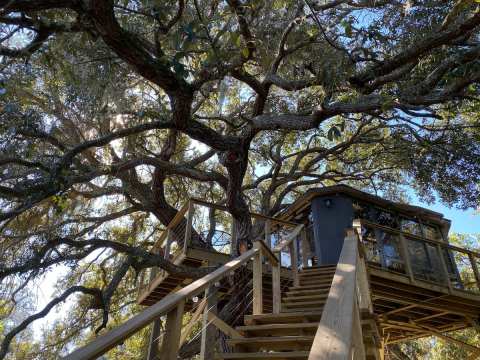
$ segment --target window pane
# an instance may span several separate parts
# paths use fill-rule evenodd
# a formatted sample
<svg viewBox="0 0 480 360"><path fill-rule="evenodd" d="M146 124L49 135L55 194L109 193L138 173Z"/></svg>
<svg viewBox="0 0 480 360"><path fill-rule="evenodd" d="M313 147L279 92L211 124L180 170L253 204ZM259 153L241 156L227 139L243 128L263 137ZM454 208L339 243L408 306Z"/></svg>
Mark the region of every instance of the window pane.
<svg viewBox="0 0 480 360"><path fill-rule="evenodd" d="M420 225L419 223L411 219L402 218L401 221L401 230L404 232L415 235L420 236L422 236Z"/></svg>

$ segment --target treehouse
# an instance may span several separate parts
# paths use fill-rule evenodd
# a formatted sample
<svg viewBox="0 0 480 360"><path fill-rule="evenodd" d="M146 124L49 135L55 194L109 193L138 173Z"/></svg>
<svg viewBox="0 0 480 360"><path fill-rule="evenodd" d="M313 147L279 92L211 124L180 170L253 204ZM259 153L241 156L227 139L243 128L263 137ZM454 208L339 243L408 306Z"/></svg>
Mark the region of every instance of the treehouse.
<svg viewBox="0 0 480 360"><path fill-rule="evenodd" d="M143 311L117 328L68 355L67 359L94 359L153 322L147 359L174 360L189 347L194 349L197 343L201 359L323 359L384 359L387 345L432 335L465 348L471 360L480 356L480 349L452 337L449 332L470 327L478 328L480 301L479 253L451 245L448 241L450 222L440 214L423 208L393 202L344 186L333 186L309 191L275 218L252 213L254 247L236 257L232 256L232 241L235 237L235 225L225 207L192 199L179 212L159 238L152 250L177 265L181 264L200 269L214 266L215 270L198 279L154 270L142 273L139 282L138 303L147 307ZM161 331L159 319L163 319L165 331Z"/></svg>

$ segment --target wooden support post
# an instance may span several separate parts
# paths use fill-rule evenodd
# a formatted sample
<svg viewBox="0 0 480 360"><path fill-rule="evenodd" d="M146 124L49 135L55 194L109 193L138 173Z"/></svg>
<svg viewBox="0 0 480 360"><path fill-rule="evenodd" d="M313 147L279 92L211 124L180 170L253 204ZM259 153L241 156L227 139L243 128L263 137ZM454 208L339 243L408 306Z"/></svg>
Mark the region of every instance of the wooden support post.
<svg viewBox="0 0 480 360"><path fill-rule="evenodd" d="M363 258L358 257L357 262L357 272L356 274L357 278L357 282L358 292L357 296L359 300L359 307L361 311L366 310L371 314L373 314L373 306L370 294L371 294L370 289L368 275L365 262Z"/></svg>
<svg viewBox="0 0 480 360"><path fill-rule="evenodd" d="M234 217L230 215L231 219L231 235L230 250L230 254L235 254L236 250L237 238L237 225L236 221Z"/></svg>
<svg viewBox="0 0 480 360"><path fill-rule="evenodd" d="M158 319L153 322L152 330L150 336L149 345L148 349L147 360L154 360L158 359L159 355L159 341L160 335L161 321L162 320Z"/></svg>
<svg viewBox="0 0 480 360"><path fill-rule="evenodd" d="M408 248L406 241L403 235L399 233L400 243L400 249L401 255L403 258L406 272L409 278L411 283L414 284L415 282L414 275L412 270Z"/></svg>
<svg viewBox="0 0 480 360"><path fill-rule="evenodd" d="M276 265L272 264L272 292L273 308L273 312L274 314L278 314L280 313L281 303L281 292L280 275L281 269L280 256L281 256L280 252L275 252L274 254L279 260L277 264Z"/></svg>
<svg viewBox="0 0 480 360"><path fill-rule="evenodd" d="M452 287L449 274L445 261L442 249L439 243L435 246L437 247L437 252L440 259L440 263L442 268L442 271L444 275L445 281L449 291L449 293L452 293Z"/></svg>
<svg viewBox="0 0 480 360"><path fill-rule="evenodd" d="M178 350L180 341L183 315L185 302L184 299L178 303L176 307L171 310L167 313L166 328L165 334L163 340L161 355L162 360L177 360L178 356Z"/></svg>
<svg viewBox="0 0 480 360"><path fill-rule="evenodd" d="M206 303L207 303L203 316L202 326L201 343L200 360L209 360L214 358L215 354L215 334L216 330L214 326L211 323L210 325L209 314L211 312L216 315L218 298L217 295L218 289L212 284L205 292Z"/></svg>
<svg viewBox="0 0 480 360"><path fill-rule="evenodd" d="M300 234L301 234L301 252L302 264L303 268L309 267L308 266L308 255L310 252L310 248L308 242L306 228L303 228Z"/></svg>
<svg viewBox="0 0 480 360"><path fill-rule="evenodd" d="M211 312L208 312L208 320L223 333L233 339L244 338L244 336L236 330L230 326L221 319Z"/></svg>
<svg viewBox="0 0 480 360"><path fill-rule="evenodd" d="M254 247L259 251L254 255L253 266L253 315L258 315L263 313L263 295L262 284L263 280L262 267L262 248L260 242L254 242Z"/></svg>
<svg viewBox="0 0 480 360"><path fill-rule="evenodd" d="M293 278L293 282L294 286L299 286L298 267L298 247L297 238L294 238L292 242L290 243L289 247L290 251L291 263L291 269Z"/></svg>
<svg viewBox="0 0 480 360"><path fill-rule="evenodd" d="M193 329L193 328L197 323L202 315L206 306L206 299L204 298L198 305L189 322L182 331L179 346L179 348L183 345Z"/></svg>
<svg viewBox="0 0 480 360"><path fill-rule="evenodd" d="M271 220L266 220L265 223L265 231L264 229L265 235L265 239L264 241L266 245L270 248L272 248L271 239Z"/></svg>
<svg viewBox="0 0 480 360"><path fill-rule="evenodd" d="M477 290L479 290L480 292L480 275L476 261L476 260L473 254L472 253L468 253L469 258L472 268L476 282L477 286Z"/></svg>
<svg viewBox="0 0 480 360"><path fill-rule="evenodd" d="M359 309L355 300L354 305L354 317L353 330L352 328L353 334L353 356L349 357L355 360L363 360L366 358L362 330Z"/></svg>

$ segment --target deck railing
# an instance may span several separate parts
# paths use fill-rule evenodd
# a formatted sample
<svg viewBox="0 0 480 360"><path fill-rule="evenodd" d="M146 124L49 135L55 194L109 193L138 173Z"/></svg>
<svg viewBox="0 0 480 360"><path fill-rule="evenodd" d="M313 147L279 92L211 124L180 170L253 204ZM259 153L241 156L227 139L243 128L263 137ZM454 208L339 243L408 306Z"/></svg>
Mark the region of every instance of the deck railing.
<svg viewBox="0 0 480 360"><path fill-rule="evenodd" d="M480 294L480 277L478 269L480 265L480 253L452 245L445 242L430 239L373 223L358 218L354 223L361 228L361 243L366 255L366 259L369 265L391 272L407 276L411 283L424 282L447 288L449 292L456 291L461 291Z"/></svg>
<svg viewBox="0 0 480 360"><path fill-rule="evenodd" d="M150 251L160 254L174 263L178 263L188 254L188 250L192 248L201 248L228 255L232 252L231 245L236 233L233 218L225 206L210 203L197 199L192 198L180 209L174 218L160 235ZM299 224L254 213L250 213L257 235L256 240L261 238L268 247L272 248L285 241L285 240ZM139 299L143 298L148 291L151 284L156 284L155 280L166 275L164 271L160 271L154 267L140 272L138 289ZM296 266L306 266L308 259L313 256L307 241L305 230L295 234L296 247L301 249L296 251ZM278 254L281 267L290 267L293 262L291 254L292 247L282 247ZM300 256L302 261L297 261Z"/></svg>
<svg viewBox="0 0 480 360"><path fill-rule="evenodd" d="M179 290L168 295L160 301L144 310L116 328L92 341L87 345L76 350L63 359L70 360L78 360L95 359L104 354L114 347L122 343L128 338L160 317L166 315L166 329L162 344L162 359L169 360L176 360L182 335L182 324L185 302L197 296L203 296L202 292L207 292L204 297L209 298L208 292L222 279L249 262L253 260L253 279L254 283L253 290L253 314L259 314L263 313L262 290L262 265L264 257L273 266L277 266L278 260L263 241L256 241L253 248L227 263L211 273ZM214 322L222 331L230 332L230 327L219 319ZM216 318L215 314L207 315L207 317ZM209 312L210 308L208 306L204 309Z"/></svg>
<svg viewBox="0 0 480 360"><path fill-rule="evenodd" d="M199 321L203 321L200 360L211 360L214 346L208 343L208 332L212 324L229 338L243 336L234 330L230 325L222 321L216 314L218 299L215 295L221 280L231 275L242 266L248 267L253 285L252 293L252 311L254 315L262 314L264 309L263 288L264 272L271 273L274 312L279 312L281 297L280 270L282 266L282 252L289 251L288 265L292 270L294 283L298 284L298 268L305 264L310 253L306 252L306 239L304 226L255 214L251 216L265 220L264 239L255 239L253 248L225 264L209 274L178 290L167 295L161 300L107 333L100 336L85 346L76 350L63 359L76 360L96 359L161 317L166 316L166 325L161 344L160 354L164 360L176 360L179 349ZM184 223L185 237L180 251L188 247L189 234L198 230L193 225L194 205L213 207L218 210L226 210L223 207L192 199L179 213L166 229L167 235L162 235L154 248L158 251L164 248L164 257L171 259L172 243L168 245L168 238L175 239L173 232L177 237L179 226ZM192 313L191 322L182 328L182 321L186 303L194 299L199 303ZM290 232L285 231L279 232L279 224L291 228ZM276 243L272 251L271 246L272 242ZM299 243L304 250L299 251Z"/></svg>

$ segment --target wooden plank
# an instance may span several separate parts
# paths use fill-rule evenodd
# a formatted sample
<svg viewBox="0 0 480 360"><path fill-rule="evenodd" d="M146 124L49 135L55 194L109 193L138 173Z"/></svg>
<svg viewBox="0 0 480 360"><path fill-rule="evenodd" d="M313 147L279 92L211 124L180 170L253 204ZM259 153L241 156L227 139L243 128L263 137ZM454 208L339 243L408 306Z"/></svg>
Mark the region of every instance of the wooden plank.
<svg viewBox="0 0 480 360"><path fill-rule="evenodd" d="M293 279L293 285L295 286L299 286L298 265L298 247L297 238L293 238L295 239L289 245L290 250L291 268Z"/></svg>
<svg viewBox="0 0 480 360"><path fill-rule="evenodd" d="M264 240L265 244L270 248L272 247L271 240L271 220L266 220L265 223L264 231L265 235Z"/></svg>
<svg viewBox="0 0 480 360"><path fill-rule="evenodd" d="M402 234L415 240L426 243L429 243L433 245L439 245L443 248L450 250L461 252L467 254L471 254L477 257L480 257L480 252L473 251L468 249L462 248L446 243L416 235L400 231L401 230L390 228L385 226L370 222L366 220L362 219L361 223L370 226L368 227L378 228L386 231L392 233L398 234Z"/></svg>
<svg viewBox="0 0 480 360"><path fill-rule="evenodd" d="M148 349L147 360L155 360L158 358L159 354L159 343L161 328L161 321L162 320L158 319L153 322L152 330L151 331Z"/></svg>
<svg viewBox="0 0 480 360"><path fill-rule="evenodd" d="M277 245L273 250L274 252L278 252L280 251L287 246L291 245L290 244L297 236L304 227L304 225L302 224L300 225L299 225L291 232L287 235L287 237L278 244Z"/></svg>
<svg viewBox="0 0 480 360"><path fill-rule="evenodd" d="M279 264L279 261L280 257L277 257L267 245L261 240L257 240L256 243L258 242L261 248L262 252L262 256L264 256L268 259L269 263L273 266Z"/></svg>
<svg viewBox="0 0 480 360"><path fill-rule="evenodd" d="M155 319L175 308L177 304L199 294L203 291L211 284L219 280L249 261L251 257L258 253L258 249L253 248L202 278L197 280L174 293L170 293L160 301L142 311L119 326L92 341L85 346L78 349L68 355L63 359L70 360L84 360L95 359L102 355L109 350L152 322Z"/></svg>
<svg viewBox="0 0 480 360"><path fill-rule="evenodd" d="M272 291L273 309L273 313L275 314L279 314L281 309L281 294L280 273L281 269L280 267L280 263L279 261L276 265L272 265ZM280 260L280 254L278 251L277 255Z"/></svg>
<svg viewBox="0 0 480 360"><path fill-rule="evenodd" d="M162 349L161 348L162 359L169 360L177 360L178 356L178 352L181 332L182 323L185 301L183 300L175 304L177 305L174 309L170 310L167 314L166 326L166 330L163 338Z"/></svg>
<svg viewBox="0 0 480 360"><path fill-rule="evenodd" d="M442 270L445 282L445 283L447 286L450 294L452 291L452 287L449 274L445 261L442 249L438 243L436 247L437 248L437 252L439 257Z"/></svg>
<svg viewBox="0 0 480 360"><path fill-rule="evenodd" d="M305 228L303 228L300 234L301 234L301 255L303 269L308 267L308 256L310 253L310 248L307 237L307 233Z"/></svg>
<svg viewBox="0 0 480 360"><path fill-rule="evenodd" d="M182 330L180 339L179 346L180 347L184 344L188 336L189 336L195 325L200 319L206 305L206 299L204 298L197 306L197 307L191 318L189 323Z"/></svg>
<svg viewBox="0 0 480 360"><path fill-rule="evenodd" d="M207 302L207 305L204 311L202 324L201 341L200 360L208 360L213 359L216 351L215 350L216 332L214 327L210 324L209 317L209 313L216 313L217 309L218 297L218 290L213 283L212 285L209 286L205 292L205 298Z"/></svg>
<svg viewBox="0 0 480 360"><path fill-rule="evenodd" d="M325 305L320 323L316 333L315 337L308 360L348 360L353 340L352 331L354 323L354 308L356 285L356 270L358 254L358 244L356 236L350 230L344 242L339 261L332 283L330 293Z"/></svg>
<svg viewBox="0 0 480 360"><path fill-rule="evenodd" d="M373 306L371 298L371 291L367 273L366 266L364 259L359 257L357 260L357 283L359 292L358 296L359 300L359 307L361 311L366 310L371 314L373 313Z"/></svg>
<svg viewBox="0 0 480 360"><path fill-rule="evenodd" d="M231 338L236 339L240 338L244 338L244 336L239 332L230 326L211 312L208 312L208 320L218 328L218 329Z"/></svg>
<svg viewBox="0 0 480 360"><path fill-rule="evenodd" d="M419 328L421 328L425 329L435 336L448 342L454 343L455 344L467 350L467 351L471 351L477 354L477 356L480 355L480 348L474 346L449 336L445 335L430 327L422 325L418 325Z"/></svg>
<svg viewBox="0 0 480 360"><path fill-rule="evenodd" d="M401 256L403 257L407 275L409 278L411 283L415 285L415 280L411 265L410 256L409 257L408 247L405 239L403 235L403 234L400 233L399 237L400 241L400 246Z"/></svg>
<svg viewBox="0 0 480 360"><path fill-rule="evenodd" d="M293 227L298 225L297 223L268 216L252 212L249 214L254 218L256 218L264 220L269 220L274 224L281 224L288 225ZM224 206L207 202L200 199L195 198L191 198L190 201L197 204L208 207L224 211L229 212L228 208Z"/></svg>
<svg viewBox="0 0 480 360"><path fill-rule="evenodd" d="M177 225L178 225L188 209L188 203L187 201L177 213L172 220L167 226L166 230L162 232L159 239L158 240L154 245L152 248L152 252L156 252L157 251L162 247L164 242L167 237L167 229L171 229Z"/></svg>
<svg viewBox="0 0 480 360"><path fill-rule="evenodd" d="M256 254L253 260L253 314L258 315L263 313L263 294L262 285L263 279L262 252L262 244L257 240L254 244L254 249L256 250Z"/></svg>
<svg viewBox="0 0 480 360"><path fill-rule="evenodd" d="M359 310L355 301L354 304L354 315L353 338L353 360L365 360L365 350L363 338L362 329Z"/></svg>
<svg viewBox="0 0 480 360"><path fill-rule="evenodd" d="M469 259L472 266L472 268L476 282L477 286L477 289L480 290L480 275L476 261L475 257L471 254L469 254Z"/></svg>

